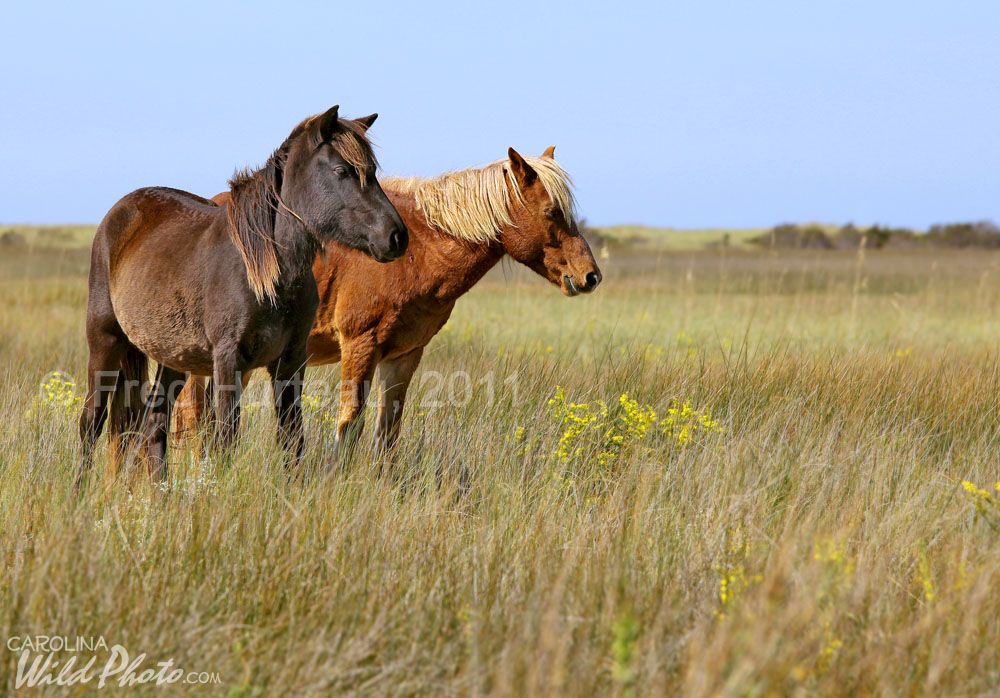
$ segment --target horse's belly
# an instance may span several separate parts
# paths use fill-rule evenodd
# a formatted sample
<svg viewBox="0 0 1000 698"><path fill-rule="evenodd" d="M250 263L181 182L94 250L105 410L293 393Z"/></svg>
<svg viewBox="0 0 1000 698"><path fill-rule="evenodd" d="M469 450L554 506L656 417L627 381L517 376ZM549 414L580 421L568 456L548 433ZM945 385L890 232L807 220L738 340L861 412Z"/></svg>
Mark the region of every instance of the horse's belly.
<svg viewBox="0 0 1000 698"><path fill-rule="evenodd" d="M310 335L307 343L308 365L313 366L323 365L340 362L341 357L339 335L334 329L330 328L319 329L315 327Z"/></svg>
<svg viewBox="0 0 1000 698"><path fill-rule="evenodd" d="M405 308L395 316L384 318L378 331L378 340L383 358L393 359L425 346L433 339L447 321L450 313L430 312L420 312L420 308Z"/></svg>
<svg viewBox="0 0 1000 698"><path fill-rule="evenodd" d="M119 323L130 342L153 360L176 370L203 375L212 375L212 347L205 335L202 309L195 304L185 303L181 297L170 298L168 294L158 293L156 289L113 289L111 293L112 303Z"/></svg>

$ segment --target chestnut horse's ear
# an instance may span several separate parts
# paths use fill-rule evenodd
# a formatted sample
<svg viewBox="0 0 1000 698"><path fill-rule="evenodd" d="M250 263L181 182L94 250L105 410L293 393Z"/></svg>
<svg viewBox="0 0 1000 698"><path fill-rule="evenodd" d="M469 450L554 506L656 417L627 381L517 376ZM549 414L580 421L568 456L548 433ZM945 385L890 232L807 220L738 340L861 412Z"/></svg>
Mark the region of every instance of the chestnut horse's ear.
<svg viewBox="0 0 1000 698"><path fill-rule="evenodd" d="M336 131L338 124L338 119L339 105L335 105L319 117L319 123L318 125L321 142L325 142L330 140Z"/></svg>
<svg viewBox="0 0 1000 698"><path fill-rule="evenodd" d="M543 152L542 157L550 159L554 159L554 155L555 145L550 146Z"/></svg>
<svg viewBox="0 0 1000 698"><path fill-rule="evenodd" d="M537 173L534 170L524 159L524 158L512 148L507 149L512 171L520 187L525 188L531 185L537 177Z"/></svg>
<svg viewBox="0 0 1000 698"><path fill-rule="evenodd" d="M379 114L374 113L368 116L355 119L355 122L359 124L366 131L370 128L377 118Z"/></svg>

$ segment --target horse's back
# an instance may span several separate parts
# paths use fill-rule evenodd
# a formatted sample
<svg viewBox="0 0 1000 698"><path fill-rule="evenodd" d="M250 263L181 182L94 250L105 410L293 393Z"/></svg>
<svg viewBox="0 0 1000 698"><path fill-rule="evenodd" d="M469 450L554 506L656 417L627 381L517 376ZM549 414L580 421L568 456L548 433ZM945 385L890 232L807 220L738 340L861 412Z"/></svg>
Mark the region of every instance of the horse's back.
<svg viewBox="0 0 1000 698"><path fill-rule="evenodd" d="M164 187L148 187L135 190L120 199L109 211L99 226L94 240L95 254L101 247L106 254L109 269L112 273L121 261L137 248L151 246L172 248L178 252L195 243L211 229L219 216L219 207L207 199L185 191Z"/></svg>
<svg viewBox="0 0 1000 698"><path fill-rule="evenodd" d="M211 350L205 334L204 313L211 272L227 257L232 256L238 269L239 259L226 237L225 215L217 205L202 197L183 191L162 187L137 189L115 204L100 225L95 239L94 260L105 260L109 295L117 320L131 342L156 360L182 370L205 372L211 368Z"/></svg>

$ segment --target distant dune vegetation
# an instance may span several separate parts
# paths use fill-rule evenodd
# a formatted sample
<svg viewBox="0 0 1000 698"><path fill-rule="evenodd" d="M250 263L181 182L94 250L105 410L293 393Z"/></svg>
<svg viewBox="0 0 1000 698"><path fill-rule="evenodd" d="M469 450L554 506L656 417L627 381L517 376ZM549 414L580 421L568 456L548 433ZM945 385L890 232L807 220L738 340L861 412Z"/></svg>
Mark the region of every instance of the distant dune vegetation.
<svg viewBox="0 0 1000 698"><path fill-rule="evenodd" d="M878 225L863 227L849 223L845 225L814 223L795 224L787 223L768 228L718 228L684 229L638 225L622 225L585 228L585 234L599 245L644 247L667 250L687 250L722 247L743 248L806 249L858 249L862 244L868 249L892 248L905 249L977 248L988 249L1000 248L1000 227L990 221L934 224L926 231Z"/></svg>
<svg viewBox="0 0 1000 698"><path fill-rule="evenodd" d="M785 223L769 228L695 228L687 229L629 224L609 226L589 226L583 222L583 232L595 247L629 247L662 250L695 250L725 247L737 249L856 249L864 242L865 249L918 249L967 248L1000 249L1000 227L991 221L934 224L926 231L878 225L863 227L848 223L844 225L825 223ZM0 225L0 249L13 246L71 249L88 248L96 229L94 224L26 225Z"/></svg>

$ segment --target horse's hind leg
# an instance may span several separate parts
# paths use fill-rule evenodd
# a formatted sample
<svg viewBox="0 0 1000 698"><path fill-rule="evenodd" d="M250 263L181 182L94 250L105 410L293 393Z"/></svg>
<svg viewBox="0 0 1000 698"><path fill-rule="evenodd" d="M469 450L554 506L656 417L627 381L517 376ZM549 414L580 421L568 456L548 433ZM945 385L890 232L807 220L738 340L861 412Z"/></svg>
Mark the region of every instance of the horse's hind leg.
<svg viewBox="0 0 1000 698"><path fill-rule="evenodd" d="M175 448L183 446L186 442L190 442L198 457L204 456L204 445L198 437L208 431L207 426L211 424L211 400L209 396L211 387L207 378L191 374L174 404L172 411L172 444Z"/></svg>
<svg viewBox="0 0 1000 698"><path fill-rule="evenodd" d="M378 418L375 439L376 450L379 455L388 456L393 452L399 436L399 431L405 397L413 375L422 357L423 348L420 347L402 356L394 359L382 361L378 366Z"/></svg>
<svg viewBox="0 0 1000 698"><path fill-rule="evenodd" d="M149 398L149 415L144 426L148 468L150 477L154 481L167 479L167 452L171 411L178 394L182 389L186 378L185 374L160 364L157 371L154 389Z"/></svg>
<svg viewBox="0 0 1000 698"><path fill-rule="evenodd" d="M94 446L105 425L108 415L110 404L117 385L122 360L128 348L127 340L117 334L113 328L88 328L88 341L90 352L87 375L88 388L79 424L79 431L82 448L75 484L78 490L92 465Z"/></svg>
<svg viewBox="0 0 1000 698"><path fill-rule="evenodd" d="M115 468L121 444L132 440L142 415L141 389L146 377L147 358L128 340L117 319L110 299L108 263L106 246L108 233L107 220L99 227L92 254L88 294L86 330L89 352L87 383L88 389L79 425L82 449L76 483L78 490L91 467L94 447L106 423L109 431L109 472Z"/></svg>

